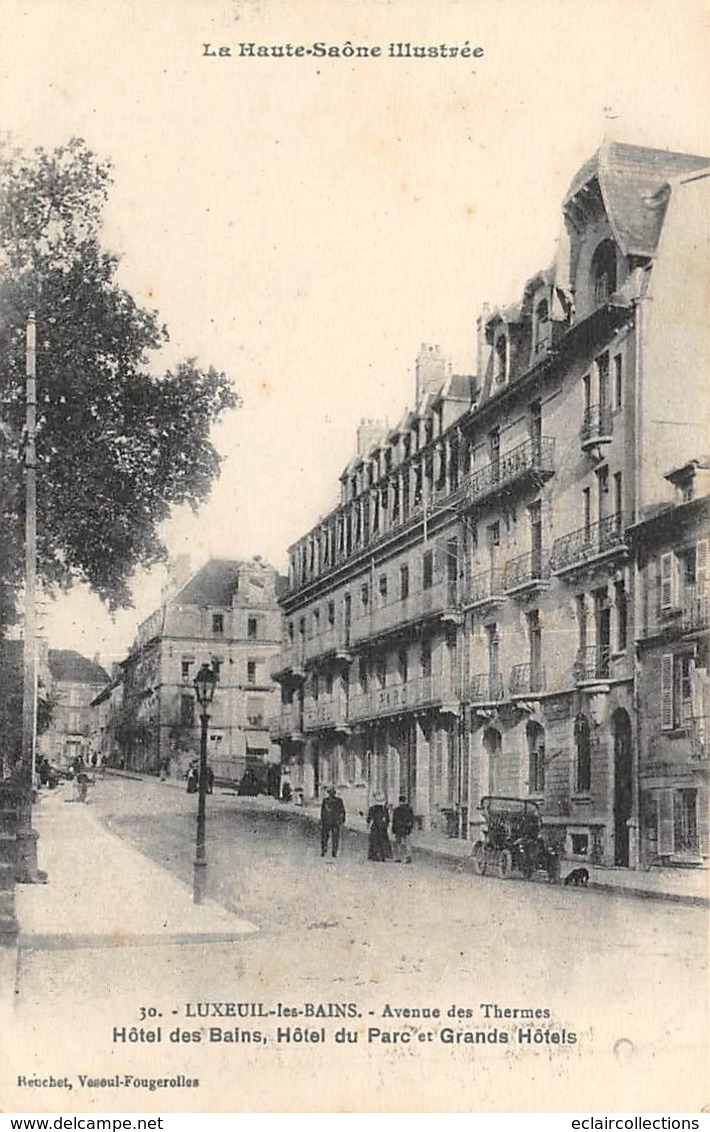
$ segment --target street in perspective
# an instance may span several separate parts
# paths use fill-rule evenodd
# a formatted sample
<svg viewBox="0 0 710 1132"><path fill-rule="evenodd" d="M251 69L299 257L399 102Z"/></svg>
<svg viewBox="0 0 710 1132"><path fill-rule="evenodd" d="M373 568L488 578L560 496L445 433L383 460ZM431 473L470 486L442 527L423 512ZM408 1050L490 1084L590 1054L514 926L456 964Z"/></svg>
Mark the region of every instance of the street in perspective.
<svg viewBox="0 0 710 1132"><path fill-rule="evenodd" d="M176 362L160 315L125 287L121 256L104 246L104 212L122 173L78 136L52 148L0 145L0 963L0 1108L23 1110L179 1110L682 1111L707 1107L710 703L710 443L707 426L710 157L603 135L587 153L574 144L551 210L550 260L513 263L518 237L488 249L516 287L512 302L492 275L466 315L466 351L459 363L432 337L417 343L397 379L397 416L387 407L395 370L329 432L341 390L329 367L303 363L287 332L272 371L285 371L287 439L271 442L279 393L266 378L241 390L238 368L259 351L240 326L234 376L194 355ZM315 375L318 384L315 446L291 420ZM203 530L223 463L230 479ZM94 613L51 620L77 600ZM337 347L344 356L359 337L348 329ZM233 327L233 289L221 323ZM288 231L309 228L294 214Z"/></svg>

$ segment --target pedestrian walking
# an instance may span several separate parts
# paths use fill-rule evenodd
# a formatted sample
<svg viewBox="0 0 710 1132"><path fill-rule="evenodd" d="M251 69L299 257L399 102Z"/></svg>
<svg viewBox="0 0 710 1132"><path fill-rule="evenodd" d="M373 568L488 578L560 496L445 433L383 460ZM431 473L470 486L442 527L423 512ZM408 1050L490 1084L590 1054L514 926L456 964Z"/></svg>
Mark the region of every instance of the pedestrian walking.
<svg viewBox="0 0 710 1132"><path fill-rule="evenodd" d="M407 802L405 795L400 795L398 805L394 810L392 817L392 831L395 843L394 858L396 862L411 863L410 837L414 827L414 813L411 806Z"/></svg>
<svg viewBox="0 0 710 1132"><path fill-rule="evenodd" d="M375 795L373 803L369 808L366 821L369 829L368 844L368 859L381 862L391 859L392 855L392 849L388 834L390 817L388 808L382 795Z"/></svg>
<svg viewBox="0 0 710 1132"><path fill-rule="evenodd" d="M186 784L187 793L192 794L196 793L198 789L198 777L197 760L192 760L187 771Z"/></svg>
<svg viewBox="0 0 710 1132"><path fill-rule="evenodd" d="M206 794L213 794L214 780L215 776L212 767L208 764L206 768Z"/></svg>
<svg viewBox="0 0 710 1132"><path fill-rule="evenodd" d="M346 813L344 803L338 795L335 787L330 787L322 803L320 819L321 845L321 857L326 856L329 840L333 859L337 857L340 841L341 831L346 819Z"/></svg>

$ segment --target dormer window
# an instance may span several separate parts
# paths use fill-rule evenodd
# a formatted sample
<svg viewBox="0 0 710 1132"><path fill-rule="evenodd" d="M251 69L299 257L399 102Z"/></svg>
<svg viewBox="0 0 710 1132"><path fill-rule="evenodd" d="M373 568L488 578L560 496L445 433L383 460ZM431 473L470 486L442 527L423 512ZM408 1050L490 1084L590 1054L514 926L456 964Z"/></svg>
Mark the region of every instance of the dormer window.
<svg viewBox="0 0 710 1132"><path fill-rule="evenodd" d="M542 299L537 305L535 309L534 336L535 350L537 354L543 352L549 347L550 341L550 330L549 305L547 299Z"/></svg>
<svg viewBox="0 0 710 1132"><path fill-rule="evenodd" d="M497 383L502 383L506 380L507 372L507 364L508 346L506 334L500 334L496 339L494 349L494 376Z"/></svg>
<svg viewBox="0 0 710 1132"><path fill-rule="evenodd" d="M613 240L607 239L599 244L592 258L591 267L592 284L596 304L600 304L608 300L617 288L616 246Z"/></svg>

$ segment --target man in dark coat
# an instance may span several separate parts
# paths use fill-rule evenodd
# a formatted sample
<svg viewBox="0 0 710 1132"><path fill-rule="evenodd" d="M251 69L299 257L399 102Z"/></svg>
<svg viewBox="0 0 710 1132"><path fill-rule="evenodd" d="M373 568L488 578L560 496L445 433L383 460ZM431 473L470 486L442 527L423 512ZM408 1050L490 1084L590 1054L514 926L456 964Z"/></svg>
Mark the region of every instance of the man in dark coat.
<svg viewBox="0 0 710 1132"><path fill-rule="evenodd" d="M343 801L338 795L335 788L331 786L328 790L321 807L320 827L321 835L321 856L325 856L330 839L332 858L337 857L340 840L341 831L346 819L346 813Z"/></svg>
<svg viewBox="0 0 710 1132"><path fill-rule="evenodd" d="M395 841L395 861L400 862L411 863L411 857L409 839L414 827L414 814L412 808L407 802L405 795L400 795L399 804L394 810L392 818L392 830Z"/></svg>

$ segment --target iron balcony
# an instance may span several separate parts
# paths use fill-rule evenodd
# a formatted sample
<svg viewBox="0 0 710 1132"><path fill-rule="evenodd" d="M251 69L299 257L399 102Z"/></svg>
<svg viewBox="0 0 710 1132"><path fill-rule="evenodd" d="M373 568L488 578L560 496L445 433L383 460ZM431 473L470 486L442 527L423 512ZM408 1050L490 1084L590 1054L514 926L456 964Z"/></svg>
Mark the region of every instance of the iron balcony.
<svg viewBox="0 0 710 1132"><path fill-rule="evenodd" d="M611 410L609 406L597 404L589 406L585 409L582 427L580 431L581 448L586 451L601 444L610 443L612 439L613 427Z"/></svg>
<svg viewBox="0 0 710 1132"><path fill-rule="evenodd" d="M497 704L505 698L505 690L503 678L500 672L477 674L471 677L469 685L469 699L472 704Z"/></svg>
<svg viewBox="0 0 710 1132"><path fill-rule="evenodd" d="M627 548L625 541L621 514L613 514L595 523L587 525L555 540L550 557L550 567L553 572L560 573L577 568L597 559L614 553L625 552Z"/></svg>
<svg viewBox="0 0 710 1132"><path fill-rule="evenodd" d="M539 484L550 478L554 473L554 439L549 437L526 440L504 455L468 475L462 483L461 502L466 507L479 502L485 498L504 491L509 492L515 487L523 487L532 483Z"/></svg>
<svg viewBox="0 0 710 1132"><path fill-rule="evenodd" d="M455 691L453 678L442 674L414 678L404 682L370 690L351 697L349 715L350 721L361 721L399 714L427 708L446 705L453 707L458 701Z"/></svg>

